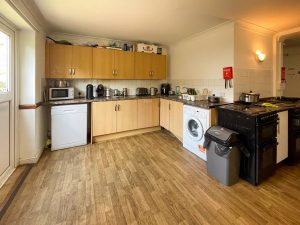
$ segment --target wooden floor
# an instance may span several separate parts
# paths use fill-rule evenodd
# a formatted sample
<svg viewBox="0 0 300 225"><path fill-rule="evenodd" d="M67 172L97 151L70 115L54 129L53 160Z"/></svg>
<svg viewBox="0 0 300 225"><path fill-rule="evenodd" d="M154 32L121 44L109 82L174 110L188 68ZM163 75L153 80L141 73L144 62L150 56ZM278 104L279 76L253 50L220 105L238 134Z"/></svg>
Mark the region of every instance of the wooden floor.
<svg viewBox="0 0 300 225"><path fill-rule="evenodd" d="M119 224L218 224L300 224L300 165L294 166L280 166L275 175L257 188L242 180L234 186L227 187L207 176L205 162L182 148L180 142L163 131L151 133L108 141L88 146L61 151L52 152L46 151L37 165L33 167L16 197L0 222L0 224L17 225L25 224L32 225L57 224Z"/></svg>

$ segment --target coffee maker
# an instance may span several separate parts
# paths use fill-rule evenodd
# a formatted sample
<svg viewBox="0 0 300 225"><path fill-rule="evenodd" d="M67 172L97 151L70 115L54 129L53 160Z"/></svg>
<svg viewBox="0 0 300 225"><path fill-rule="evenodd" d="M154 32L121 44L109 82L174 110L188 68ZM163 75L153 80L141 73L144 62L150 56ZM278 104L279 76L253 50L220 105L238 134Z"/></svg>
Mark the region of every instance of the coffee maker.
<svg viewBox="0 0 300 225"><path fill-rule="evenodd" d="M86 99L94 99L93 93L94 95L93 90L94 88L92 84L88 84L86 87Z"/></svg>
<svg viewBox="0 0 300 225"><path fill-rule="evenodd" d="M162 84L161 85L161 94L164 95L168 95L170 90L171 90L170 84L168 83L164 83Z"/></svg>

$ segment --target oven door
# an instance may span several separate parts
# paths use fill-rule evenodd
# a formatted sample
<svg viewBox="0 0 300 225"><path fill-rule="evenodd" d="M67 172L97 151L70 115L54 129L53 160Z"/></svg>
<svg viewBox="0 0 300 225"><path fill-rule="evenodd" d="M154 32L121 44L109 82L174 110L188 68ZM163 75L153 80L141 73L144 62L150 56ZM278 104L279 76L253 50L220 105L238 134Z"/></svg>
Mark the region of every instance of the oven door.
<svg viewBox="0 0 300 225"><path fill-rule="evenodd" d="M261 146L269 143L273 141L277 136L277 127L278 123L277 121L273 121L265 124L261 124L256 126L257 132L257 134L256 139L257 137L256 143Z"/></svg>
<svg viewBox="0 0 300 225"><path fill-rule="evenodd" d="M276 139L273 139L273 142L263 146L257 146L257 155L256 153L257 159L257 171L256 169L257 177L257 183L259 183L265 179L266 178L270 176L274 173L276 166L277 150L277 146L278 144Z"/></svg>
<svg viewBox="0 0 300 225"><path fill-rule="evenodd" d="M290 135L289 133L289 151L288 155L289 161L294 162L298 160L300 160L300 132L297 132L293 131Z"/></svg>

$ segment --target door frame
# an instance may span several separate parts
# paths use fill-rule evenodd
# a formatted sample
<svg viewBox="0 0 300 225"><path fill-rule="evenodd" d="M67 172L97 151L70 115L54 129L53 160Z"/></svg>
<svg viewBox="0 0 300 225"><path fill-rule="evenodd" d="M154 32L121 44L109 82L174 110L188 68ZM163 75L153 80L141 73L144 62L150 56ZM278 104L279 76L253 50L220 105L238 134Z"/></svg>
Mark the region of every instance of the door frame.
<svg viewBox="0 0 300 225"><path fill-rule="evenodd" d="M0 23L1 29L8 33L8 35L11 35L11 41L12 45L11 54L11 63L10 67L11 72L10 81L10 88L12 96L11 95L10 110L10 117L11 115L10 124L10 131L10 165L8 169L1 175L0 180L0 187L3 185L19 164L19 159L18 136L18 103L19 99L18 94L18 80L19 82L18 73L18 53L17 48L18 38L17 40L18 34L17 29L10 23L2 17L0 15Z"/></svg>

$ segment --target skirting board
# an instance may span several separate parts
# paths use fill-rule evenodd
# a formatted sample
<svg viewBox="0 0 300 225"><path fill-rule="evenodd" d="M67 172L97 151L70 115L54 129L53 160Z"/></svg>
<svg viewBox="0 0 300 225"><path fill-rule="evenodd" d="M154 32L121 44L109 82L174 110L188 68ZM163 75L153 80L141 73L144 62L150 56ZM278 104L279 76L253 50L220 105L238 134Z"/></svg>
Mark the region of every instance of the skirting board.
<svg viewBox="0 0 300 225"><path fill-rule="evenodd" d="M152 128L147 128L135 130L128 131L117 133L112 134L104 135L93 137L93 143L96 143L102 141L114 139L124 137L131 136L144 133L156 131L161 130L161 127L150 127Z"/></svg>
<svg viewBox="0 0 300 225"><path fill-rule="evenodd" d="M34 164L38 162L42 154L44 149L42 151L38 153L35 157L24 159L20 159L19 162L20 165L29 164Z"/></svg>
<svg viewBox="0 0 300 225"><path fill-rule="evenodd" d="M3 185L11 175L14 171L16 169L14 168L10 168L6 170L0 177L0 189Z"/></svg>

